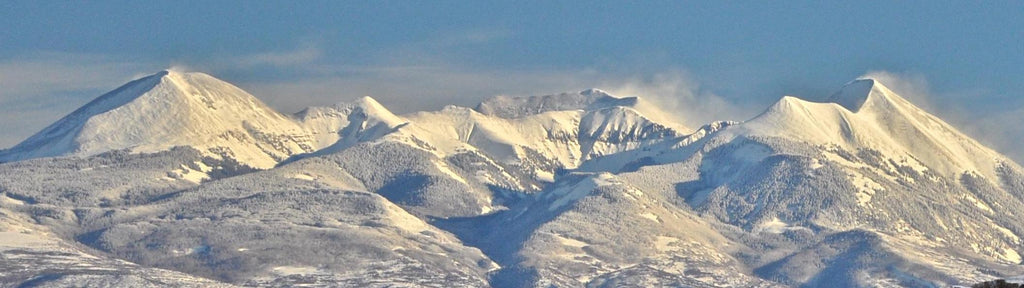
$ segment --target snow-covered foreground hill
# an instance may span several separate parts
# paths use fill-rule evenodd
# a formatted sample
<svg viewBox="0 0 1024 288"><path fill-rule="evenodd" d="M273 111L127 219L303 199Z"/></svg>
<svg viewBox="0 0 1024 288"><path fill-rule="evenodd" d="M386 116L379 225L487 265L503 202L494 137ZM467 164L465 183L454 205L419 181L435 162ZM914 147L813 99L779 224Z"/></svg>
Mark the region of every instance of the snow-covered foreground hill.
<svg viewBox="0 0 1024 288"><path fill-rule="evenodd" d="M684 286L689 287L783 287L944 286L1023 274L1024 169L919 108L871 78L855 80L821 103L786 96L759 116L744 122L714 122L695 129L672 122L672 114L638 97L617 97L596 89L546 96L492 98L473 108L453 107L398 116L369 97L325 107L311 107L291 116L276 112L239 88L205 74L164 71L129 83L100 97L0 155L0 282L5 286L161 286L542 287Z"/></svg>

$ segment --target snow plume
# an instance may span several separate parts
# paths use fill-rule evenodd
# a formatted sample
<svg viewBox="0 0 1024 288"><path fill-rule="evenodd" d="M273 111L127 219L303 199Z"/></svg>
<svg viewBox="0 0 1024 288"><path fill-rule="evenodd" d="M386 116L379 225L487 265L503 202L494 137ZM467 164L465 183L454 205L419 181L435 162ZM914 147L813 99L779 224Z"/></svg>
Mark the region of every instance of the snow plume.
<svg viewBox="0 0 1024 288"><path fill-rule="evenodd" d="M925 110L931 113L935 113L936 108L932 103L932 98L928 82L924 75L913 73L901 73L879 70L870 71L858 78L869 78L877 80L891 90L912 103L916 106ZM946 116L940 114L939 116Z"/></svg>
<svg viewBox="0 0 1024 288"><path fill-rule="evenodd" d="M980 109L971 106L970 102L983 96L972 97L968 96L963 98L965 107L957 107L949 110L957 112L950 115L942 114L949 122L960 129L961 131L984 144L1009 157L1018 163L1024 165L1024 150L1021 145L1024 141L1024 125L1019 125L1024 122L1024 108L992 109ZM1009 104L1015 106L1020 104Z"/></svg>
<svg viewBox="0 0 1024 288"><path fill-rule="evenodd" d="M696 128L713 121L726 120L744 120L743 116L748 115L739 106L727 99L704 89L686 73L681 71L674 71L655 74L647 77L630 77L623 81L609 81L600 86L614 95L622 97L631 96L639 96L659 106L664 111L675 118L674 120L689 127Z"/></svg>
<svg viewBox="0 0 1024 288"><path fill-rule="evenodd" d="M982 117L966 126L966 133L972 136L1014 160L1019 164L1024 165L1024 149L1021 149L1021 143L1024 143L1024 126L1019 124L1024 122L1024 108L1020 108L1004 112L987 117Z"/></svg>
<svg viewBox="0 0 1024 288"><path fill-rule="evenodd" d="M191 72L195 71L189 66L185 64L179 63L174 63L170 65L169 65L167 69L167 70L184 73L185 72Z"/></svg>
<svg viewBox="0 0 1024 288"><path fill-rule="evenodd" d="M929 83L924 75L914 73L896 72L879 70L869 72L859 78L871 78L883 83L887 87L915 105L943 119L964 133L1003 154L1020 163L1024 163L1024 152L1020 148L1020 143L1024 143L1024 126L1018 125L1006 125L1010 123L1024 123L1024 109L1016 109L1005 111L993 111L989 109L980 109L970 101L982 96L964 95L972 93L961 92L939 93L932 92Z"/></svg>

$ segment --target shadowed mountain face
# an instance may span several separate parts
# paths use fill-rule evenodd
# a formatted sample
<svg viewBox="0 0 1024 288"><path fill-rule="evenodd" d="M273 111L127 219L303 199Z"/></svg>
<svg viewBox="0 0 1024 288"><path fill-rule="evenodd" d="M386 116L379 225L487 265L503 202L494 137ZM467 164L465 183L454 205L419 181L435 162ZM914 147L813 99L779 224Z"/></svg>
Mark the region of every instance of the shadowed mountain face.
<svg viewBox="0 0 1024 288"><path fill-rule="evenodd" d="M694 130L672 122L674 111L663 111L639 97L617 97L598 90L533 97L496 97L473 108L453 107L398 116L369 97L325 107L311 107L293 115L279 114L239 88L204 74L166 71L134 81L102 96L11 149L0 152L0 228L0 283L6 286L211 286L276 286L643 287L929 286L973 283L1021 274L1024 194L1024 169L868 78L853 81L823 103L785 97L758 116L745 122L714 122Z"/></svg>

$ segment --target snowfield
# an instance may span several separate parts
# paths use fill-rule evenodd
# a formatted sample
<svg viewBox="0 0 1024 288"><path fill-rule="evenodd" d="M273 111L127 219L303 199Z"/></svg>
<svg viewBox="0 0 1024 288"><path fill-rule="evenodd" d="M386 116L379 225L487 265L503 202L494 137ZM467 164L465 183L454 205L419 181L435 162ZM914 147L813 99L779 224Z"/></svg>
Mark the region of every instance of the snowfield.
<svg viewBox="0 0 1024 288"><path fill-rule="evenodd" d="M819 103L787 96L745 122L716 122L692 129L672 121L675 111L664 111L641 97L618 97L597 89L543 96L491 98L472 108L452 106L398 116L370 97L323 107L310 107L292 115L276 112L248 93L206 74L165 71L130 82L94 100L12 148L0 153L0 286L181 287L245 286L368 287L924 287L964 285L1023 274L1024 168L921 109L873 79L857 79Z"/></svg>

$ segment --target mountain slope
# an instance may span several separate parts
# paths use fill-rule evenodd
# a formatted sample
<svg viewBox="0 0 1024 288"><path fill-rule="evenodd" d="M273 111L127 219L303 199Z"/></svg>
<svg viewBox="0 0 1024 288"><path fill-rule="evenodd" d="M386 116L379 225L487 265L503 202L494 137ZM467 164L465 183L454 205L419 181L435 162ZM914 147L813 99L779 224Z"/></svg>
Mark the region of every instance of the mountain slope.
<svg viewBox="0 0 1024 288"><path fill-rule="evenodd" d="M479 215L506 208L508 204L522 200L555 180L557 171L574 168L594 158L626 151L635 150L676 137L678 132L646 117L630 107L613 105L585 110L555 110L514 118L502 118L459 107L448 107L439 111L413 113L402 117L394 116L367 97L353 105L342 105L337 108L316 108L300 113L300 119L317 127L342 127L337 143L309 155L330 159L364 183L369 190L377 192L417 215L447 218ZM637 98L620 101L604 93L605 101L633 103ZM339 120L346 117L358 120Z"/></svg>
<svg viewBox="0 0 1024 288"><path fill-rule="evenodd" d="M169 195L147 209L139 209L139 215L78 237L84 243L140 264L176 270L245 286L337 285L367 287L397 285L467 287L484 286L487 271L498 268L477 249L465 246L456 238L407 212L378 194L356 190L351 177L342 172L318 169L324 164L306 159L280 168L211 182L195 189Z"/></svg>
<svg viewBox="0 0 1024 288"><path fill-rule="evenodd" d="M889 253L892 266L879 270L866 264L850 265L844 260L821 263L807 273L777 268L804 269L785 265L762 269L762 277L786 279L794 274L812 275L821 281L842 275L866 275L880 279L893 279L897 285L919 285L915 281L947 283L971 279L976 280L1020 270L1023 225L1024 218L1012 208L1024 205L1019 166L957 131L937 118L916 107L872 79L852 82L830 99L835 102L817 103L786 96L755 119L722 129L695 143L696 149L683 147L672 151L689 155L682 161L695 169L696 177L676 184L674 188L695 211L754 234L774 233L788 236L787 245L797 245L797 255L816 255L815 248L842 253ZM851 235L870 235L872 247L831 243L838 235L860 231ZM761 256L748 262L755 267L775 260ZM909 283L893 277L918 277ZM797 236L794 231L806 231L813 237ZM854 278L846 285L867 285ZM806 283L810 278L801 278L787 284ZM649 178L668 178L672 176L645 175ZM818 256L792 256L799 259ZM659 171L648 168L647 174Z"/></svg>
<svg viewBox="0 0 1024 288"><path fill-rule="evenodd" d="M942 176L954 176L967 172L978 173L991 180L997 179L996 167L1003 164L1013 164L1010 160L961 133L948 124L912 104L873 79L860 79L847 84L842 90L832 96L827 103L815 103L791 97L785 97L763 114L743 125L751 135L774 135L819 144L834 144L848 150L855 150L859 148L870 148L919 170L928 169Z"/></svg>
<svg viewBox="0 0 1024 288"><path fill-rule="evenodd" d="M440 111L415 113L408 116L413 123L436 123L436 125L419 125L424 131L419 134L444 136L448 139L436 139L435 142L452 142L468 144L502 162L512 164L533 165L539 174L554 174L553 168L574 169L588 161L599 157L637 149L683 135L690 130L672 122L661 120L667 113L650 106L639 97L619 98L593 88L575 94L565 94L519 98L497 97L484 101L474 110L456 107L449 107ZM553 164L560 167L544 167Z"/></svg>
<svg viewBox="0 0 1024 288"><path fill-rule="evenodd" d="M74 257L43 249L25 254L11 237L0 237L1 264L17 268L40 262L55 268L65 258L110 270L90 279L91 267L60 270L69 277L47 276L36 270L1 271L3 284L36 280L63 286L79 279L112 285L144 285L167 278L169 285L220 285L200 277L246 286L463 286L467 287L774 286L925 287L971 283L1024 273L1024 213L1024 169L914 105L872 78L855 80L821 103L786 96L757 117L744 122L714 122L692 131L671 121L672 115L640 97L617 97L596 89L548 96L494 97L471 109L459 106L398 116L369 97L326 107L311 107L293 115L278 114L236 87L204 74L166 71L132 82L95 100L11 150L1 152L0 197L0 224L47 232L30 236L73 248Z"/></svg>
<svg viewBox="0 0 1024 288"><path fill-rule="evenodd" d="M19 213L12 213L8 208L17 208L28 204L4 195L0 201L0 285L7 287L235 287L235 286L179 272L142 266L108 256L77 243L63 239L46 226L37 224L29 218Z"/></svg>
<svg viewBox="0 0 1024 288"><path fill-rule="evenodd" d="M722 236L711 224L691 212L679 209L673 204L675 195L645 192L631 185L629 181L607 173L580 173L565 176L548 190L539 193L537 201L510 209L488 218L467 221L460 219L438 224L462 233L469 243L477 245L505 267L490 282L496 287L535 287L540 286L571 287L614 287L628 283L639 286L734 287L771 286L770 282L745 274L746 267L729 254L746 248ZM490 229L486 227L504 227L500 229Z"/></svg>
<svg viewBox="0 0 1024 288"><path fill-rule="evenodd" d="M269 168L281 160L294 154L313 151L316 147L296 121L271 109L254 97L232 85L201 73L183 73L167 70L131 82L94 100L21 143L0 155L0 160L7 161L56 156L87 156L112 150L129 149L138 152L157 152L175 146L191 146L211 155L232 158L244 164L260 168Z"/></svg>
<svg viewBox="0 0 1024 288"><path fill-rule="evenodd" d="M309 107L295 114L297 119L312 135L316 142L316 147L332 147L327 151L338 151L359 142L370 141L383 136L391 132L408 121L392 113L371 97L366 96L350 103L341 103L326 107Z"/></svg>

